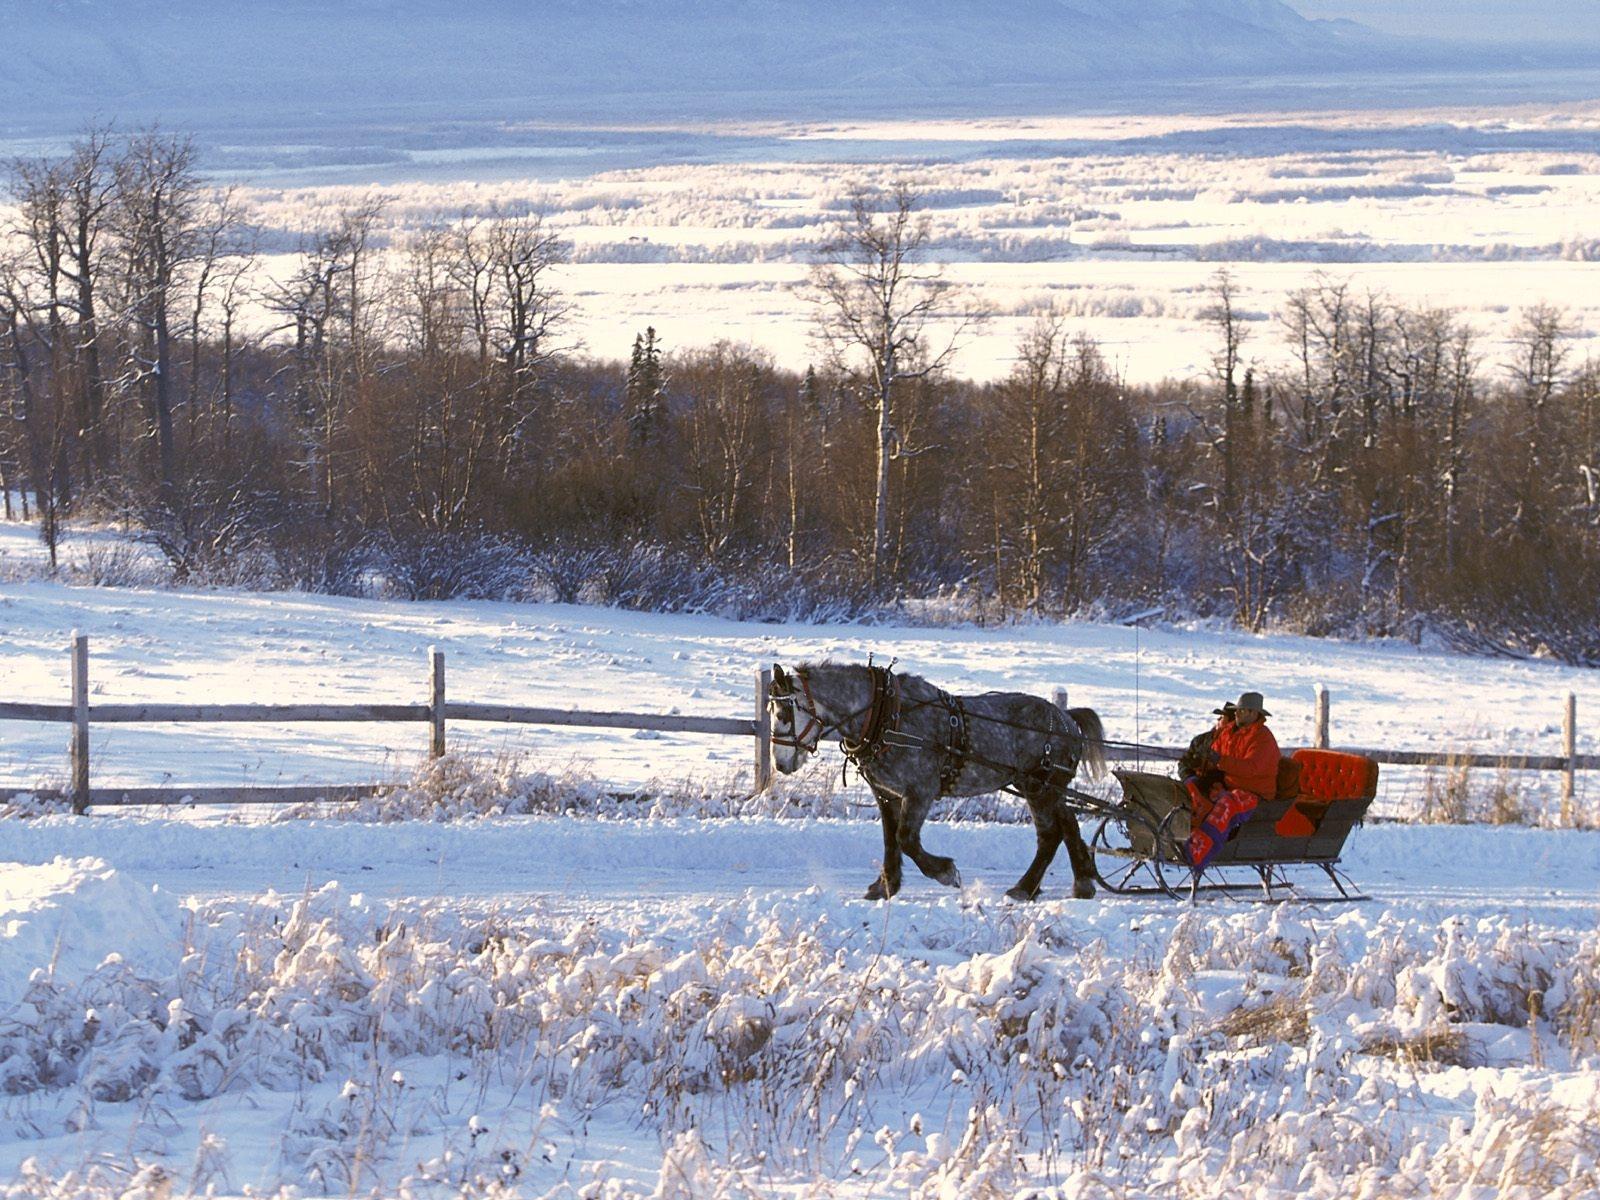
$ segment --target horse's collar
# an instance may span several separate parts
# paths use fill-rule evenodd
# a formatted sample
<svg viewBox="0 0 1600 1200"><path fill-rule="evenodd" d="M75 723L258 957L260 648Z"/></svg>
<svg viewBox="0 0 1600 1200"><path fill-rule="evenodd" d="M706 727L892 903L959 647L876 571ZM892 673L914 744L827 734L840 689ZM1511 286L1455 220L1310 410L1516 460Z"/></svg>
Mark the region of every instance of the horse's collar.
<svg viewBox="0 0 1600 1200"><path fill-rule="evenodd" d="M888 667L869 665L872 683L871 697L866 708L859 711L865 716L859 736L852 738L841 730L841 746L847 756L860 768L864 763L869 762L881 752L887 734L898 729L900 720L901 692L899 684Z"/></svg>

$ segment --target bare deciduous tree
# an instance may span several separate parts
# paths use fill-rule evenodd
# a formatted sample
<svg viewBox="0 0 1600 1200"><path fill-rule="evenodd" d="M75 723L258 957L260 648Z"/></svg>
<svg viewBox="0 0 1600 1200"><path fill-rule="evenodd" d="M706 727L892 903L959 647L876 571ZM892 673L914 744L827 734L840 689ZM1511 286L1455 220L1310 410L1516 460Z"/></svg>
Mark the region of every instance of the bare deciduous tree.
<svg viewBox="0 0 1600 1200"><path fill-rule="evenodd" d="M931 229L927 217L916 213L917 196L903 180L884 193L858 187L850 194L847 212L823 247L811 280L819 310L819 330L837 368L857 379L876 417L876 479L869 574L872 592L881 591L889 558L890 460L909 449L900 438L894 422L895 393L902 384L934 375L947 366L966 318L956 318L955 331L935 344L930 343L931 325L950 287L939 268L926 262Z"/></svg>

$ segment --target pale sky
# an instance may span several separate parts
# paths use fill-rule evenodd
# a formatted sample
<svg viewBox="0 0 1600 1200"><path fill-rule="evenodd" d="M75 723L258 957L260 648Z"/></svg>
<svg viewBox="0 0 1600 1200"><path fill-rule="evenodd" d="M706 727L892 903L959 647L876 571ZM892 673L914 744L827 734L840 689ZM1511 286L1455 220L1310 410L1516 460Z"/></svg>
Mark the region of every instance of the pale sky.
<svg viewBox="0 0 1600 1200"><path fill-rule="evenodd" d="M1309 18L1349 18L1388 32L1487 41L1567 41L1575 39L1600 43L1600 0L1287 0L1290 6Z"/></svg>

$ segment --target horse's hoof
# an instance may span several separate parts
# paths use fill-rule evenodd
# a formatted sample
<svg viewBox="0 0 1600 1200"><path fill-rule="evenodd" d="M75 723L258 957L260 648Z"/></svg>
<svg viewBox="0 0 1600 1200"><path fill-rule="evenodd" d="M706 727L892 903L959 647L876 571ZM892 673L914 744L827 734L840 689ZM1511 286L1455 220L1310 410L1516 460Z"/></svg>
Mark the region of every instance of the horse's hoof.
<svg viewBox="0 0 1600 1200"><path fill-rule="evenodd" d="M1089 879L1075 879L1073 891L1075 897L1079 899L1089 899L1094 897L1096 893L1094 882Z"/></svg>
<svg viewBox="0 0 1600 1200"><path fill-rule="evenodd" d="M945 886L959 889L962 885L962 880L959 872L953 864L952 864L934 876L937 881Z"/></svg>
<svg viewBox="0 0 1600 1200"><path fill-rule="evenodd" d="M1027 890L1019 884L1011 888L1005 893L1006 897L1016 902L1027 903L1031 902L1035 899L1037 892Z"/></svg>
<svg viewBox="0 0 1600 1200"><path fill-rule="evenodd" d="M890 898L899 890L898 886L892 889L887 887L884 880L880 877L871 884L867 890L864 898L868 900L881 901Z"/></svg>

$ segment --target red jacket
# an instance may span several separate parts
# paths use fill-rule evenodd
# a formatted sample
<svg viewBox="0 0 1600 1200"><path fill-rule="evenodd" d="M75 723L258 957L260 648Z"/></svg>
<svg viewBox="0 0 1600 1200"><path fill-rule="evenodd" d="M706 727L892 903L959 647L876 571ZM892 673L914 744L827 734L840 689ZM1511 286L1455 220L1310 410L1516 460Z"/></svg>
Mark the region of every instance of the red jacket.
<svg viewBox="0 0 1600 1200"><path fill-rule="evenodd" d="M1269 800L1275 795L1280 752L1274 736L1264 722L1259 720L1250 726L1232 726L1218 731L1213 740L1213 748L1220 757L1218 765L1224 774L1226 786L1231 789L1243 789Z"/></svg>

